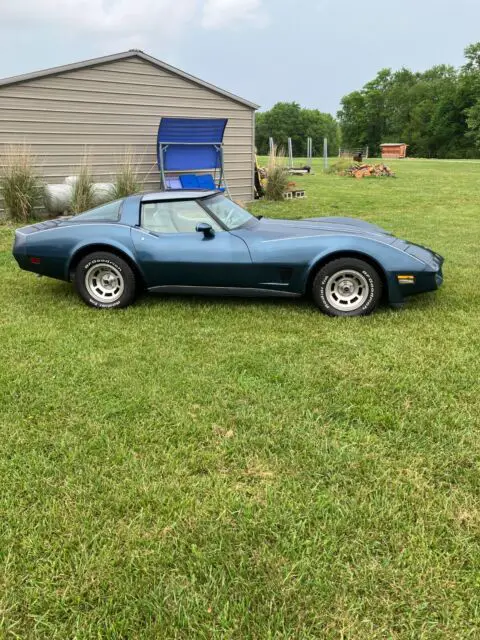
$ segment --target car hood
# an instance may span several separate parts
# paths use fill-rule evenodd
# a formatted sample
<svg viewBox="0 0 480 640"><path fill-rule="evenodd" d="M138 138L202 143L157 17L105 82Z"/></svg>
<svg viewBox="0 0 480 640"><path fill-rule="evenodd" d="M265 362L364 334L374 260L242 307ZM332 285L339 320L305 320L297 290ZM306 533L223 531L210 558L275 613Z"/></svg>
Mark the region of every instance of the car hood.
<svg viewBox="0 0 480 640"><path fill-rule="evenodd" d="M293 238L323 235L348 235L366 237L389 244L393 244L399 240L389 232L376 225L357 219L346 217L321 217L297 220L288 220L261 218L255 227L255 231L272 239L279 238Z"/></svg>
<svg viewBox="0 0 480 640"><path fill-rule="evenodd" d="M426 247L396 237L381 227L358 219L346 217L321 217L297 220L282 220L261 218L254 228L257 239L264 241L280 239L291 239L310 238L318 236L349 236L367 239L388 245L397 250L403 251L424 263L435 268L443 263L443 257Z"/></svg>

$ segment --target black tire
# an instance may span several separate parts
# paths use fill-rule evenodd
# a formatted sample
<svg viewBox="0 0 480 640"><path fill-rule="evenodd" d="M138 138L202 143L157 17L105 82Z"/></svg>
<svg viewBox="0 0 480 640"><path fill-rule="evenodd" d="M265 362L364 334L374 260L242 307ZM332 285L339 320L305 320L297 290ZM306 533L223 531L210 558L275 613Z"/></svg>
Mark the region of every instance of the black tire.
<svg viewBox="0 0 480 640"><path fill-rule="evenodd" d="M83 257L79 262L75 271L74 283L77 291L86 304L92 307L100 309L125 308L134 301L136 293L136 284L135 275L132 269L126 261L113 253L105 252L96 252Z"/></svg>
<svg viewBox="0 0 480 640"><path fill-rule="evenodd" d="M377 271L369 264L359 259L346 257L333 260L322 267L315 276L312 285L312 294L314 302L322 312L330 316L361 316L370 314L378 306L382 293L382 281ZM335 275L338 274L338 279L335 283Z"/></svg>

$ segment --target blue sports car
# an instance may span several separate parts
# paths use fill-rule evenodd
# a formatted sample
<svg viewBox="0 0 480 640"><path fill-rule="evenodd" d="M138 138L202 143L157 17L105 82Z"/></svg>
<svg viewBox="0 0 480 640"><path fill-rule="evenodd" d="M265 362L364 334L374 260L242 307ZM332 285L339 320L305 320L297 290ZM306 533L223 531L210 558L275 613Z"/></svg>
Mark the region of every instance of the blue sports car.
<svg viewBox="0 0 480 640"><path fill-rule="evenodd" d="M400 305L408 295L436 290L442 282L442 257L427 248L399 239L376 225L350 218L332 217L291 220L257 218L217 191L185 191L181 190L130 196L75 216L42 222L16 230L13 252L20 268L37 274L72 282L87 305L98 308L121 308L130 305L141 290L164 293L292 297L310 295L321 311L332 316L357 316L371 313L383 297L392 305Z"/></svg>

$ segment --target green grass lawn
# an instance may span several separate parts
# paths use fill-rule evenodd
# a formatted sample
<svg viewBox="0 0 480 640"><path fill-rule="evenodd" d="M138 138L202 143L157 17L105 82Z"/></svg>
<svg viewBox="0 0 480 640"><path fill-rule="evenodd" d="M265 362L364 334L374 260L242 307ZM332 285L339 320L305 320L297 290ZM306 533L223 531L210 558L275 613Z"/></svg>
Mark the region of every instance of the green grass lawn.
<svg viewBox="0 0 480 640"><path fill-rule="evenodd" d="M381 225L405 238L430 246L446 257L444 288L414 299L401 312L384 308L368 318L330 319L317 312L310 302L144 297L127 311L99 312L83 306L70 285L19 271L11 255L12 228L0 228L0 638L91 639L215 638L256 639L362 639L479 638L480 630L480 163L406 160L392 163L398 178L357 180L322 174L319 161L316 175L294 180L307 189L307 200L277 204L255 203L255 214L296 218L327 214L358 216Z"/></svg>

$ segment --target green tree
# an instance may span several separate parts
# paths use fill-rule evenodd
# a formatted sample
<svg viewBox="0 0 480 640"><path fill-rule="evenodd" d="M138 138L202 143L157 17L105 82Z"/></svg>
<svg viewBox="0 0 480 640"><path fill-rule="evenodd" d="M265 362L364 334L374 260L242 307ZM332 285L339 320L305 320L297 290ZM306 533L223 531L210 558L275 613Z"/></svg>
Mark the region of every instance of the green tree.
<svg viewBox="0 0 480 640"><path fill-rule="evenodd" d="M342 100L342 108L338 115L342 134L342 143L348 147L364 147L368 142L368 112L365 97L361 91L355 91L346 96Z"/></svg>
<svg viewBox="0 0 480 640"><path fill-rule="evenodd" d="M342 107L338 114L339 119L342 129L344 144L350 147L362 147L368 145L376 151L385 137L387 117L386 102L388 95L388 90L391 84L392 76L391 69L382 69L373 80L365 85L362 90L354 92L344 97L341 103Z"/></svg>
<svg viewBox="0 0 480 640"><path fill-rule="evenodd" d="M336 152L339 142L338 133L339 135L338 124L331 114L323 113L316 109L305 109L295 102L290 103L280 102L266 112L259 112L256 117L256 142L257 152L262 155L266 155L269 149L268 142L272 136L276 144L286 150L288 138L292 138L293 153L295 157L304 157L306 153L307 137L312 137L314 154L318 155L322 153L324 136L328 138L330 148Z"/></svg>
<svg viewBox="0 0 480 640"><path fill-rule="evenodd" d="M302 109L298 103L279 102L269 111L258 114L256 130L258 152L264 154L268 152L268 139L271 135L277 144L286 148L288 136L292 138L294 153L297 157L304 156L307 136L312 136L315 152L320 155L325 135L329 140L330 149L336 150L342 138L342 145L353 148L369 146L372 154L378 152L381 142L404 142L409 144L409 155L441 158L480 157L480 43L473 43L465 49L465 65L459 69L446 65L437 65L423 72L415 72L405 68L394 71L387 69L380 70L375 77L362 88L347 95L342 100L337 123L333 117L314 109Z"/></svg>
<svg viewBox="0 0 480 640"><path fill-rule="evenodd" d="M466 64L463 66L460 77L459 97L463 104L463 111L465 118L467 129L467 137L475 147L476 150L480 150L480 43L469 45L465 50Z"/></svg>
<svg viewBox="0 0 480 640"><path fill-rule="evenodd" d="M368 145L374 153L382 142L400 141L408 143L410 155L430 157L472 157L480 155L480 43L469 45L465 51L466 63L460 70L447 65L438 65L424 72L414 72L404 68L394 72L387 69L381 70L374 79L358 91L353 92L343 98L338 116L342 129L345 145L353 147Z"/></svg>
<svg viewBox="0 0 480 640"><path fill-rule="evenodd" d="M478 42L465 47L464 54L467 61L462 70L467 73L472 72L480 72L480 42Z"/></svg>

